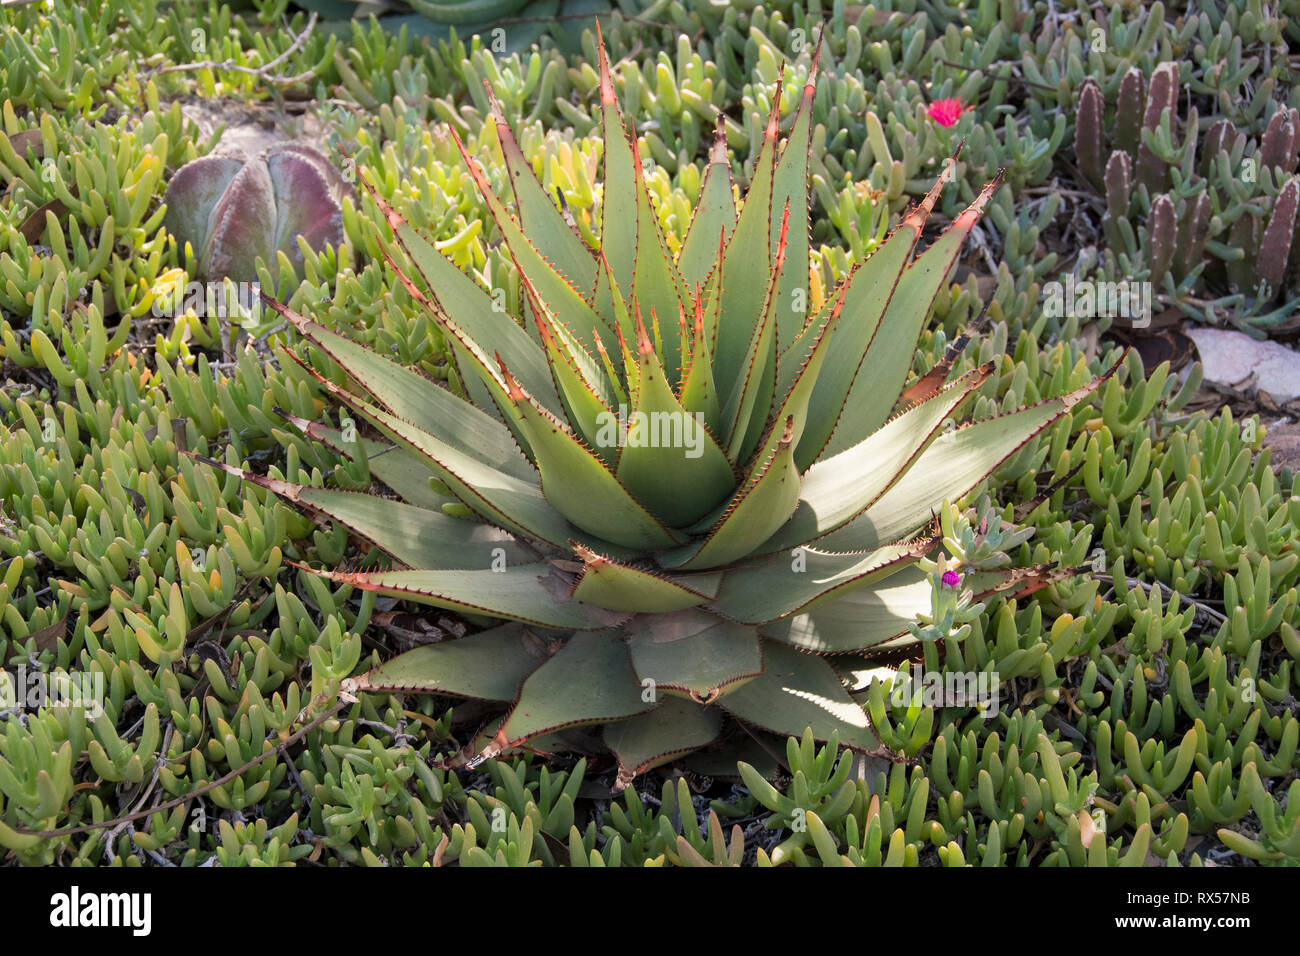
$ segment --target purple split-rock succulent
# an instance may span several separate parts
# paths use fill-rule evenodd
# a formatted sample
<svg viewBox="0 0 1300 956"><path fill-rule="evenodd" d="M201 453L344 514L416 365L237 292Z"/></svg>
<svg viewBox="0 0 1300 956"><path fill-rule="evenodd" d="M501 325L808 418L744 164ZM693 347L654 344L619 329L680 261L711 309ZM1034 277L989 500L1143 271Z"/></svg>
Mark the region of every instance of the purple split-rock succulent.
<svg viewBox="0 0 1300 956"><path fill-rule="evenodd" d="M300 234L312 249L341 245L344 237L341 203L344 196L356 196L351 186L318 150L297 143L273 146L247 162L225 157L204 157L184 165L173 177L164 195L166 229L182 243L189 242L199 261L200 279L215 280L228 277L237 282L255 282L257 257L272 267L278 251L284 252L297 269L304 261L296 239Z"/></svg>

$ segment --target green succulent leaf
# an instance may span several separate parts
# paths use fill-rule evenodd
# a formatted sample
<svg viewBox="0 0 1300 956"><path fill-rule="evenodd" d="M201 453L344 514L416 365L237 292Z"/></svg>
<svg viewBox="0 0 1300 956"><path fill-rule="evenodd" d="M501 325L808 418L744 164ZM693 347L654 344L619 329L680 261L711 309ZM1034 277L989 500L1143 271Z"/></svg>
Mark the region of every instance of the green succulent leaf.
<svg viewBox="0 0 1300 956"><path fill-rule="evenodd" d="M403 654L356 678L357 689L384 692L429 692L474 699L509 702L515 699L525 678L547 659L544 645L520 624L510 623L455 640L425 645Z"/></svg>
<svg viewBox="0 0 1300 956"><path fill-rule="evenodd" d="M843 313L842 328L813 388L807 425L795 456L802 471L820 456L845 409L861 365L901 276L904 272L927 219L944 186L940 180L923 200L898 226L885 242L851 273L841 287L839 307ZM828 302L826 310L838 307Z"/></svg>
<svg viewBox="0 0 1300 956"><path fill-rule="evenodd" d="M455 132L451 130L451 134L472 177L481 192L496 225L502 234L506 249L520 276L530 282L537 294L555 313L564 315L566 323L586 349L593 353L598 336L613 334L591 305L547 259L511 215L494 191L478 164L473 160Z"/></svg>
<svg viewBox="0 0 1300 956"><path fill-rule="evenodd" d="M268 300L271 307L337 363L383 407L428 434L492 467L524 480L535 480L536 472L520 450L509 430L499 422L412 369L402 366L327 329L273 300Z"/></svg>
<svg viewBox="0 0 1300 956"><path fill-rule="evenodd" d="M730 164L727 153L724 120L719 116L718 128L710 152L699 199L678 256L677 266L687 287L693 289L707 281L718 249L725 244L736 224L736 211Z"/></svg>
<svg viewBox="0 0 1300 956"><path fill-rule="evenodd" d="M506 532L487 524L451 517L441 512L364 493L308 487L255 475L212 461L214 466L264 487L287 500L342 524L412 568L453 567L466 564L483 565L485 559L523 565L532 560L531 554Z"/></svg>
<svg viewBox="0 0 1300 956"><path fill-rule="evenodd" d="M605 725L602 738L619 761L619 772L615 786L621 790L637 776L674 758L706 746L718 738L723 726L722 715L716 708L707 708L675 696L665 696L652 712Z"/></svg>
<svg viewBox="0 0 1300 956"><path fill-rule="evenodd" d="M775 102L753 178L723 256L719 270L718 314L716 322L714 353L715 376L720 395L732 395L743 383L754 363L755 317L767 315L766 307L775 293L766 282L754 282L755 275L770 276L774 253L770 240L773 205L773 181L776 153L778 95ZM734 422L734 415L724 416L724 422Z"/></svg>
<svg viewBox="0 0 1300 956"><path fill-rule="evenodd" d="M814 737L822 741L837 733L840 744L859 751L872 751L881 746L864 711L849 695L832 666L822 659L777 642L763 641L764 672L720 699L719 706L746 723L786 736L800 736L810 727Z"/></svg>
<svg viewBox="0 0 1300 956"><path fill-rule="evenodd" d="M782 439L758 473L739 490L708 534L700 543L660 555L659 560L664 566L687 570L714 568L730 563L751 553L791 516L799 500L799 475L794 463L793 424L792 418L787 423Z"/></svg>
<svg viewBox="0 0 1300 956"><path fill-rule="evenodd" d="M517 702L491 745L480 754L480 760L535 737L571 726L621 720L651 711L655 705L645 700L633 671L627 647L621 634L613 629L575 634L524 682Z"/></svg>
<svg viewBox="0 0 1300 956"><path fill-rule="evenodd" d="M641 503L672 527L689 526L711 510L736 484L731 464L706 427L703 414L691 414L675 396L643 326L638 326L640 360L638 406L628 420L626 436L606 434L603 445L615 440L623 444L617 470L618 479Z"/></svg>
<svg viewBox="0 0 1300 956"><path fill-rule="evenodd" d="M583 445L563 423L542 409L515 384L508 371L503 369L512 399L520 413L522 426L534 451L546 500L578 528L625 547L659 549L679 543L677 537L629 493L593 452Z"/></svg>
<svg viewBox="0 0 1300 956"><path fill-rule="evenodd" d="M579 236L560 212L553 198L546 193L516 139L489 84L484 81L491 106L495 132L500 142L505 164L510 176L521 227L556 270L573 288L590 292L596 282L596 261Z"/></svg>
<svg viewBox="0 0 1300 956"><path fill-rule="evenodd" d="M958 501L1016 451L1090 395L1119 367L1119 362L1103 376L1068 394L1009 414L954 429L940 442L935 442L921 454L907 472L859 516L836 531L817 540L817 547L838 550L868 550L908 532L929 518L937 500Z"/></svg>
<svg viewBox="0 0 1300 956"><path fill-rule="evenodd" d="M773 209L790 208L792 221L784 241L790 266L780 277L776 301L780 304L777 314L776 342L778 354L797 338L807 323L807 299L810 225L809 216L808 176L812 123L812 106L817 80L817 56L820 50L820 36L818 50L814 52L813 65L803 90L793 126L775 169L773 193ZM770 242L774 253L781 247L784 225L779 231L774 220ZM796 363L801 359L796 353L792 358Z"/></svg>
<svg viewBox="0 0 1300 956"><path fill-rule="evenodd" d="M836 427L820 457L824 459L855 445L874 431L889 418L906 378L910 359L936 297L952 270L966 238L1001 183L1001 176L995 178L939 238L900 277L850 388Z"/></svg>
<svg viewBox="0 0 1300 956"><path fill-rule="evenodd" d="M686 694L698 703L709 703L763 672L763 663L755 628L718 620L708 614L684 612L660 623L651 617L630 628L628 641L634 669L642 686L652 681L654 687Z"/></svg>
<svg viewBox="0 0 1300 956"><path fill-rule="evenodd" d="M908 633L908 625L931 608L933 586L929 575L913 565L902 569L874 587L856 591L814 609L766 626L761 629L762 636L782 641L802 651L819 654L836 654L875 648Z"/></svg>
<svg viewBox="0 0 1300 956"><path fill-rule="evenodd" d="M786 206L782 221L782 240L778 247L771 277L760 311L760 321L754 325L748 348L737 377L724 404L721 421L723 431L727 436L727 454L735 461L745 461L756 439L755 433L766 421L775 385L775 354L777 315L780 305L777 299L779 281L785 262L785 226L790 211ZM720 322L728 321L724 315Z"/></svg>
<svg viewBox="0 0 1300 956"><path fill-rule="evenodd" d="M665 613L697 606L715 598L721 581L721 574L669 575L610 560L580 545L575 545L575 550L583 562L581 574L571 594L577 600L602 608L649 613Z"/></svg>
<svg viewBox="0 0 1300 956"><path fill-rule="evenodd" d="M549 564L538 562L530 564L507 566L499 570L413 570L378 572L316 572L331 579L366 590L472 614L487 615L553 629L592 630L609 627L625 616L563 598L564 582L557 578Z"/></svg>
<svg viewBox="0 0 1300 956"><path fill-rule="evenodd" d="M329 384L332 394L351 406L387 435L425 457L433 473L444 482L457 498L485 519L521 535L547 541L562 547L573 537L573 529L548 503L536 481L525 481L496 470L473 457L404 421Z"/></svg>
<svg viewBox="0 0 1300 956"><path fill-rule="evenodd" d="M340 430L285 413L283 417L304 435L344 455L351 460L364 459L371 475L397 493L405 502L427 509L440 509L447 500L445 496L434 491L429 484L430 475L426 457L402 445L390 444L357 437L355 441L347 441Z"/></svg>
<svg viewBox="0 0 1300 956"><path fill-rule="evenodd" d="M598 44L604 169L601 224L601 248L618 289L632 289L637 256L638 216L639 203L637 165L618 104L603 44ZM630 334L631 329L624 329L624 334Z"/></svg>
<svg viewBox="0 0 1300 956"><path fill-rule="evenodd" d="M757 625L770 623L808 608L812 605L872 585L905 567L933 544L933 537L910 542L888 545L867 553L825 553L801 547L791 554L778 554L731 569L726 576L717 598L705 607L737 622Z"/></svg>
<svg viewBox="0 0 1300 956"><path fill-rule="evenodd" d="M817 463L805 473L797 506L788 522L760 549L764 552L785 549L819 539L852 521L904 476L927 447L936 440L942 426L971 393L981 386L993 371L990 366L969 373L936 396L901 413L854 447Z"/></svg>
<svg viewBox="0 0 1300 956"><path fill-rule="evenodd" d="M399 268L398 273L421 302L428 304L432 316L460 347L458 362L464 369L466 341L481 343L508 363L519 381L550 410L558 412L563 408L554 387L544 351L508 313L498 309L492 297L473 279L458 268L407 222L366 183L404 251L425 281L428 293L420 293ZM471 386L482 381L482 370L464 377ZM482 406L487 393L483 392L475 400ZM498 408L504 399L496 395Z"/></svg>

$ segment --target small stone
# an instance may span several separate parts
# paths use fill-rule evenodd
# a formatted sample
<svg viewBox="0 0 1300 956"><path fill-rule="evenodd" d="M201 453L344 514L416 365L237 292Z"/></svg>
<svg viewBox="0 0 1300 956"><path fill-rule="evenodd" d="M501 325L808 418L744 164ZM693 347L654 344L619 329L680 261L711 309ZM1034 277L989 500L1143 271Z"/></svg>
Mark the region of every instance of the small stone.
<svg viewBox="0 0 1300 956"><path fill-rule="evenodd" d="M1237 386L1254 374L1256 389L1282 405L1300 395L1300 354L1279 343L1268 340L1258 341L1239 331L1194 327L1186 332L1198 349L1205 379L1227 386Z"/></svg>

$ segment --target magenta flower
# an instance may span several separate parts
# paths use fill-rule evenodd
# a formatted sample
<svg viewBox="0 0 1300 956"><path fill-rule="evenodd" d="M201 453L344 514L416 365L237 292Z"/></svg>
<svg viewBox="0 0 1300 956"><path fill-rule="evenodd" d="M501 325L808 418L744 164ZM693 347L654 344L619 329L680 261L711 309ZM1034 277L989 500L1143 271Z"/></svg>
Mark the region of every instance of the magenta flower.
<svg viewBox="0 0 1300 956"><path fill-rule="evenodd" d="M960 100L955 98L946 98L934 101L928 107L928 114L933 121L946 128L954 126L963 113L973 108L972 106L963 106Z"/></svg>
<svg viewBox="0 0 1300 956"><path fill-rule="evenodd" d="M946 570L942 576L942 584L949 588L957 588L961 583L961 576L956 570Z"/></svg>

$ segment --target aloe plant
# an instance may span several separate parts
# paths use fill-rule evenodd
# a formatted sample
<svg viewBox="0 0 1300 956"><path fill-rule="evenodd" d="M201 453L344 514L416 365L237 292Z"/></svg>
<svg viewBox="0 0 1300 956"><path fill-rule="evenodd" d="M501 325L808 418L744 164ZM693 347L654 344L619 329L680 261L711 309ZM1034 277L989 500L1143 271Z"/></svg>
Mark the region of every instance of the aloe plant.
<svg viewBox="0 0 1300 956"><path fill-rule="evenodd" d="M945 429L993 372L988 364L946 383L955 354L905 390L910 361L927 316L997 180L913 263L913 254L942 182L823 303L809 298L808 159L816 69L808 78L787 142L778 143L778 95L745 201L736 209L724 140L717 138L692 223L676 256L670 255L647 187L637 142L628 138L602 52L603 229L598 250L587 247L543 189L499 110L495 119L519 216L512 215L463 146L462 153L518 271L531 319L527 329L375 194L413 273L400 278L451 343L472 402L272 301L272 306L352 377L354 391L320 380L385 438L375 442L294 418L306 433L370 463L371 471L405 500L301 485L227 468L376 543L403 568L318 573L362 589L506 621L477 634L415 649L355 679L355 691L432 692L499 703L505 713L469 748L471 765L505 751L607 748L618 757L620 785L653 766L726 740L737 724L783 735L810 733L865 752L880 746L866 712L824 656L861 653L910 641L908 624L931 604L931 581L916 562L939 541L929 522L941 501L965 495L1029 440L1087 398L1100 381L1008 414ZM576 740L572 728L599 724L601 737Z"/></svg>
<svg viewBox="0 0 1300 956"><path fill-rule="evenodd" d="M296 268L302 267L303 255L298 243L300 237L316 252L326 245L339 246L344 242L342 199L354 194L351 186L320 152L308 146L286 143L272 147L247 162L228 157L205 156L181 167L169 183L164 198L167 209L163 224L183 247L188 244L197 258L200 278L215 280L227 277L238 282L255 282L259 257L269 267L282 252Z"/></svg>

